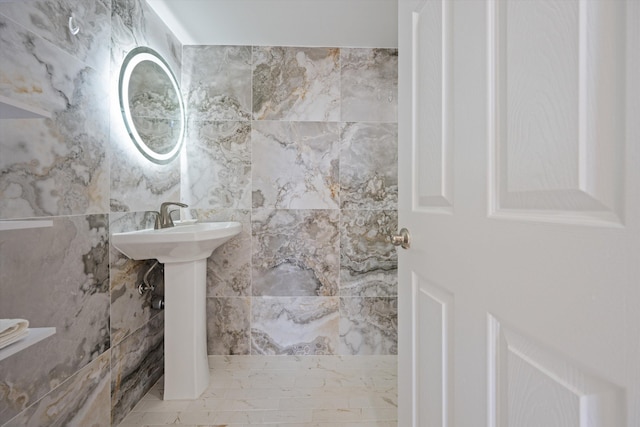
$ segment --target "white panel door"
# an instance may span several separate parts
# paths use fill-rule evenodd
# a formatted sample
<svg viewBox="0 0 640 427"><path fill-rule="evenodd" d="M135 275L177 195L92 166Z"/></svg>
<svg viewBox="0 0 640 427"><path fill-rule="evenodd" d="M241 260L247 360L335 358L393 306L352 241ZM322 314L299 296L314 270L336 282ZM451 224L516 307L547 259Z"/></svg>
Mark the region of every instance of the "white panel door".
<svg viewBox="0 0 640 427"><path fill-rule="evenodd" d="M636 0L399 0L399 99L400 225L411 231L411 248L399 254L399 426L523 427L640 427L640 84L640 2Z"/></svg>

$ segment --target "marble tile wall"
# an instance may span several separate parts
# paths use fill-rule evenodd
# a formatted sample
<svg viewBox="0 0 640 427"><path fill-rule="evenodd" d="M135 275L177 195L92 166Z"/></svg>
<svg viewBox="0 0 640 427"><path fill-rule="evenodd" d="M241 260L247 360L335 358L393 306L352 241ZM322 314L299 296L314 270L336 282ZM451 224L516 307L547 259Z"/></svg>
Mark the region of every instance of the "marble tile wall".
<svg viewBox="0 0 640 427"><path fill-rule="evenodd" d="M182 195L198 219L240 220L244 228L240 237L217 250L208 261L208 350L211 355L263 354L389 355L397 353L397 251L386 240L397 227L397 49L212 46L184 46L182 90L187 101L189 121L187 157L188 167L182 171Z"/></svg>
<svg viewBox="0 0 640 427"><path fill-rule="evenodd" d="M123 211L128 212L158 210L161 201L178 201L180 197L180 161L175 161L162 165L150 162L132 145L121 116L119 103L115 100L110 103L110 114L114 119L110 120L110 211ZM111 73L109 85L111 94L117 94L120 65L129 51L138 46L148 46L160 53L172 69L175 75L179 76L181 72L181 44L149 7L145 0L112 0L111 39L111 69L116 71Z"/></svg>
<svg viewBox="0 0 640 427"><path fill-rule="evenodd" d="M135 289L149 263L128 260L109 245L109 233L127 228L150 226L153 220L146 210L156 210L162 200L179 200L179 161L161 167L151 164L130 149L131 143L121 120L116 89L120 62L131 48L144 44L162 53L178 76L181 68L182 46L143 0L37 0L0 2L0 101L7 99L47 113L47 118L0 118L0 220L47 220L43 228L0 229L0 318L27 318L32 327L56 327L56 334L0 362L0 426L104 426L117 425L163 373L163 314L150 309L149 297L140 297ZM68 16L73 16L81 31L73 37L67 29ZM161 287L161 273L152 279Z"/></svg>
<svg viewBox="0 0 640 427"><path fill-rule="evenodd" d="M134 289L150 263L127 260L109 245L110 232L151 226L153 218L147 211L156 210L162 201L181 200L191 205L191 215L201 220L238 220L244 231L208 259L208 350L210 354L396 354L396 254L383 242L387 231L397 228L396 129L397 51L390 49L200 46L182 47L143 0L37 0L0 2L0 96L48 112L49 117L0 119L0 220L51 219L45 228L0 230L0 318L27 317L33 327L56 326L57 334L0 362L0 426L47 425L116 425L162 374L163 318ZM188 142L183 159L164 165L151 164L133 148L120 117L116 93L118 68L127 51L144 44L160 52L182 79L188 114ZM69 35L65 25L72 14L82 30L76 38ZM154 281L162 288L160 273Z"/></svg>

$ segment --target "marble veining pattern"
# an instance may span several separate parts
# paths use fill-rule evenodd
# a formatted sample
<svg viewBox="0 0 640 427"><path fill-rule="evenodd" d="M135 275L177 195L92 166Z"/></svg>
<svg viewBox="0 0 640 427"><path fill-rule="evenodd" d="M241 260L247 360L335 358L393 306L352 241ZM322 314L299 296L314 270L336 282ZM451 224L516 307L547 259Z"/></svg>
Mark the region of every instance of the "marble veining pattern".
<svg viewBox="0 0 640 427"><path fill-rule="evenodd" d="M111 0L87 0L80 2L69 0L41 0L39 1L22 1L0 2L0 14L4 15L80 60L95 69L106 73L109 69L109 51L111 8ZM75 22L82 30L76 35L71 37L66 24L70 16L74 17Z"/></svg>
<svg viewBox="0 0 640 427"><path fill-rule="evenodd" d="M252 354L275 355L284 355L337 354L339 311L338 297L254 297L252 301L251 314L252 318L251 329Z"/></svg>
<svg viewBox="0 0 640 427"><path fill-rule="evenodd" d="M110 352L105 352L98 358L75 374L61 385L7 423L5 427L76 426L83 426L106 427L110 426L110 406L111 402L109 389L110 377L109 373L110 365Z"/></svg>
<svg viewBox="0 0 640 427"><path fill-rule="evenodd" d="M178 94L174 91L172 82L158 65L149 61L143 61L136 65L135 71L131 73L128 86L129 90L129 108L133 117L169 118L176 119L180 119L179 99Z"/></svg>
<svg viewBox="0 0 640 427"><path fill-rule="evenodd" d="M164 166L152 164L134 150L113 97L108 111L109 93L116 93L117 71L126 53L140 44L152 47L166 58L177 76L181 74L182 46L143 0L91 0L78 6L69 0L40 0L33 2L0 2L0 94L49 111L52 119L6 120L0 123L0 218L71 215L75 217L55 218L53 230L10 231L0 235L0 312L32 318L37 326L57 326L58 334L0 364L0 426L13 416L18 425L105 425L104 395L111 389L113 423L118 423L162 373L162 313L150 312L147 300L133 291L145 267L108 248L108 232L150 226L151 216L141 211L158 209L160 201L184 199L197 208L199 219L240 220L243 233L209 258L209 352L229 354L386 354L397 353L395 284L384 283L383 275L393 271L393 262L375 236L391 223L397 201L396 134L397 51L390 49L356 49L276 47L190 47L185 50L185 93L189 97L193 150L186 159L190 172L180 171L180 159ZM268 422L313 422L340 426L357 418L366 426L388 425L372 421L368 408L356 403L329 413L324 406L309 412L281 410L278 414L253 411L260 402L237 402L241 418L250 413ZM72 7L87 31L69 42L56 24ZM332 377L344 389L360 379L371 389L370 375ZM33 285L20 295L5 288L19 277ZM309 383L324 382L308 375L290 393L305 393ZM181 420L199 422L202 411L192 408ZM25 244L15 255L4 256L14 240ZM112 212L133 212L125 215L113 213L111 225L103 214L109 209L109 194ZM254 374L254 378L272 384L278 376ZM112 282L109 288L108 254L112 254ZM111 33L111 67L105 58ZM375 223L378 231L369 236L364 228ZM262 144L256 155L250 135ZM309 402L289 401L278 404L303 406ZM28 252L30 269L18 257ZM109 328L109 290L111 294L111 332ZM284 374L282 381L301 381ZM110 368L112 384L104 384ZM265 164L270 157L279 168Z"/></svg>
<svg viewBox="0 0 640 427"><path fill-rule="evenodd" d="M325 209L338 209L339 191L339 136L337 123L309 122L299 122L257 121L253 123L252 133L253 155L254 161L252 169L252 199L254 208Z"/></svg>
<svg viewBox="0 0 640 427"><path fill-rule="evenodd" d="M397 124L387 123L344 123L341 130L340 179L340 197L342 209L397 209L398 185L397 146Z"/></svg>
<svg viewBox="0 0 640 427"><path fill-rule="evenodd" d="M347 122L397 122L398 62L398 49L362 48L342 48L341 53L341 120Z"/></svg>
<svg viewBox="0 0 640 427"><path fill-rule="evenodd" d="M146 146L153 152L160 154L168 154L179 142L181 124L184 118L180 106L181 96L173 87L173 83L158 65L149 61L143 61L135 66L135 70L131 73L128 86L129 92L128 98L131 120L127 125L129 130L135 129Z"/></svg>
<svg viewBox="0 0 640 427"><path fill-rule="evenodd" d="M72 98L75 88L72 76L76 76L87 67L84 63L62 52L50 43L1 15L0 16L0 57L2 65L0 69L0 94L14 100L30 106L37 107L51 113L65 111L67 100Z"/></svg>
<svg viewBox="0 0 640 427"><path fill-rule="evenodd" d="M393 210L380 211L344 210L341 215L340 225L341 245L340 296L397 296L397 249L390 243L389 236L397 232L397 211Z"/></svg>
<svg viewBox="0 0 640 427"><path fill-rule="evenodd" d="M242 223L242 229L240 233L215 250L207 260L207 297L251 296L251 219L249 210L222 209L218 210L190 209L190 215L200 222L215 221L236 221Z"/></svg>
<svg viewBox="0 0 640 427"><path fill-rule="evenodd" d="M393 355L397 354L397 298L375 297L341 297L340 302L340 354L347 355L373 355L388 354Z"/></svg>
<svg viewBox="0 0 640 427"><path fill-rule="evenodd" d="M338 294L339 258L339 211L323 210L283 210L257 209L253 211L252 224L253 232L252 283L254 296L332 296Z"/></svg>
<svg viewBox="0 0 640 427"><path fill-rule="evenodd" d="M253 112L255 120L323 121L340 121L340 48L292 47L257 47L253 47Z"/></svg>
<svg viewBox="0 0 640 427"><path fill-rule="evenodd" d="M111 245L110 250L110 263L111 281L110 285L111 305L111 335L112 345L116 345L127 336L144 325L153 316L158 313L150 307L151 294L139 295L137 289L137 285L142 282L143 276L156 260L144 260L138 261L130 259ZM155 215L144 212L136 213L111 213L110 218L111 222L110 227L112 233L137 230L153 227ZM150 282L161 288L163 284L162 270L156 268L149 277Z"/></svg>
<svg viewBox="0 0 640 427"><path fill-rule="evenodd" d="M111 144L111 195L110 206L112 212L145 211L157 211L162 201L175 201L180 200L180 163L178 159L164 165L155 164L151 162L138 152L125 130L123 124L112 121Z"/></svg>
<svg viewBox="0 0 640 427"><path fill-rule="evenodd" d="M192 401L162 401L163 382L159 381L118 427L139 427L151 425L229 426L246 427L250 426L343 427L397 427L397 358L393 356L283 356L275 358L268 356L209 356L210 378L209 386L200 398Z"/></svg>
<svg viewBox="0 0 640 427"><path fill-rule="evenodd" d="M111 115L115 119L111 120L110 155L111 198L110 205L112 212L142 211L158 210L161 202L166 201L176 201L180 199L180 159L175 159L169 163L162 165L151 162L138 151L130 137L121 118L118 102L112 102Z"/></svg>
<svg viewBox="0 0 640 427"><path fill-rule="evenodd" d="M119 70L123 59L129 51L138 46L147 46L153 48L165 59L176 76L180 76L182 67L182 46L180 42L151 8L145 0L111 0L112 4L111 25L111 52L112 70ZM112 73L117 79L118 73Z"/></svg>
<svg viewBox="0 0 640 427"><path fill-rule="evenodd" d="M112 212L157 210L160 202L170 200L179 200L180 192L180 162L177 158L165 165L154 164L138 152L127 131L121 116L120 106L117 97L112 97L111 103L110 138L109 150L110 158L111 194L110 206ZM176 76L181 74L181 44L143 0L113 0L111 66L113 70L120 70L123 59L130 50L141 45L149 46L160 53L168 63ZM112 94L117 94L119 72L112 72L110 90Z"/></svg>
<svg viewBox="0 0 640 427"><path fill-rule="evenodd" d="M105 87L105 78L93 69L58 49L50 43L16 25L0 15L0 84L0 94L12 99L48 112L53 118L31 119L6 119L2 121L2 142L0 152L0 218L6 218L97 213L107 211L108 175L105 144L108 138L108 97Z"/></svg>
<svg viewBox="0 0 640 427"><path fill-rule="evenodd" d="M112 348L111 377L111 418L114 425L119 423L162 375L164 371L164 314L161 312L119 344Z"/></svg>
<svg viewBox="0 0 640 427"><path fill-rule="evenodd" d="M239 297L217 298L207 298L207 350L209 355L250 355L250 315L251 299L247 297Z"/></svg>
<svg viewBox="0 0 640 427"><path fill-rule="evenodd" d="M33 426L111 426L111 403L116 424L163 372L163 314L151 317L144 298L128 293L142 267L115 268L115 287L110 290L109 251L109 197L113 194L113 211L140 211L157 209L161 200L179 200L179 161L165 167L155 167L135 152L122 123L117 98L118 69L126 53L141 44L159 51L180 76L182 46L144 0L51 0L19 1L0 2L0 95L47 113L47 119L0 119L0 219L51 217L54 227L0 232L0 317L25 317L36 327L56 327L58 333L0 362L0 425ZM115 213L114 231L149 225L144 213L136 213L124 220ZM78 36L70 36L66 24L71 13L80 27ZM110 332L110 296L114 315L113 342Z"/></svg>
<svg viewBox="0 0 640 427"><path fill-rule="evenodd" d="M198 121L241 120L247 121L251 119L251 78L252 74L251 61L252 57L251 46L184 46L182 87L189 119Z"/></svg>
<svg viewBox="0 0 640 427"><path fill-rule="evenodd" d="M226 208L247 209L251 208L251 126L249 122L231 121L196 121L190 120L186 137L188 141L186 151L188 168L182 172L182 185L185 196L184 200L193 208Z"/></svg>
<svg viewBox="0 0 640 427"><path fill-rule="evenodd" d="M4 231L0 235L0 312L4 318L27 318L33 327L57 327L57 334L29 348L0 362L0 425L20 412L109 349L109 297L108 242L109 230L106 215L53 218L53 227Z"/></svg>

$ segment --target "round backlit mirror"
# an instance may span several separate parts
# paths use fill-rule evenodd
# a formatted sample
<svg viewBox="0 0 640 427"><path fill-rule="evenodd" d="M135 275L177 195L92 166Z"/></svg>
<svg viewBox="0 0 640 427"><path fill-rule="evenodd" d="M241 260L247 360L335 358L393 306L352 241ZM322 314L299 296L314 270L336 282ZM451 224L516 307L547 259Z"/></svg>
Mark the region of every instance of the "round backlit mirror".
<svg viewBox="0 0 640 427"><path fill-rule="evenodd" d="M170 162L179 154L184 136L185 120L184 107L177 80L166 62L158 53L148 47L139 47L132 50L126 57L121 68L119 83L119 96L122 113L126 127L133 141L141 153L151 161L162 164Z"/></svg>

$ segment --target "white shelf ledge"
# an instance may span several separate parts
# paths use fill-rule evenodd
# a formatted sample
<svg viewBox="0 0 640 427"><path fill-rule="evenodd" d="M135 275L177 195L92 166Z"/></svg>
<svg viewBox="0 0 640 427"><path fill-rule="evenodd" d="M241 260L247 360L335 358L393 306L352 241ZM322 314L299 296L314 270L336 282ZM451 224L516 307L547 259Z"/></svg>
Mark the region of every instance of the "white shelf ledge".
<svg viewBox="0 0 640 427"><path fill-rule="evenodd" d="M53 226L53 220L5 220L0 222L0 231L13 230L23 229L38 228L45 228Z"/></svg>
<svg viewBox="0 0 640 427"><path fill-rule="evenodd" d="M52 118L52 114L40 108L29 105L19 101L14 100L0 94L0 119L19 119L42 118Z"/></svg>
<svg viewBox="0 0 640 427"><path fill-rule="evenodd" d="M28 333L26 337L0 350L0 361L11 356L16 353L50 336L54 335L56 332L56 327L47 327L45 328L31 328L27 329Z"/></svg>

